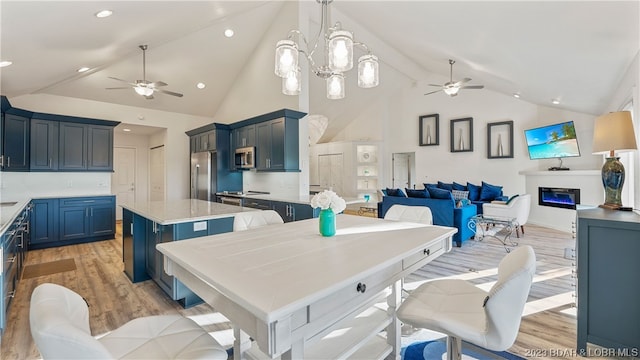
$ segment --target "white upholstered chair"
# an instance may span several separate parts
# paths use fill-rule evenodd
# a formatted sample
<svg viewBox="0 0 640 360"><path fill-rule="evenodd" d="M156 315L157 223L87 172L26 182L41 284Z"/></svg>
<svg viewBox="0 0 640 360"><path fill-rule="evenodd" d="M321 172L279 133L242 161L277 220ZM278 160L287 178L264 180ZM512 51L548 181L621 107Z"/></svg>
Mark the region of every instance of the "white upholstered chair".
<svg viewBox="0 0 640 360"><path fill-rule="evenodd" d="M515 218L519 226L516 229L516 234L518 238L520 235L520 230L524 236L524 226L527 222L530 210L531 202L531 194L521 194L514 198L508 203L487 203L483 204L483 214L487 216L493 216Z"/></svg>
<svg viewBox="0 0 640 360"><path fill-rule="evenodd" d="M260 211L253 211L238 213L234 217L233 231L241 231L272 224L283 224L284 222L282 218L276 211L272 210L264 210Z"/></svg>
<svg viewBox="0 0 640 360"><path fill-rule="evenodd" d="M461 340L463 340L492 351L504 351L513 345L518 334L522 314L530 289L535 272L536 262L535 254L531 246L520 246L505 256L499 264L497 281L487 293L466 280L456 279L440 279L425 283L412 292L397 310L397 317L402 321L415 327L433 330L447 335L447 359L461 359Z"/></svg>
<svg viewBox="0 0 640 360"><path fill-rule="evenodd" d="M213 337L192 320L179 315L153 316L138 318L130 321L117 329L98 339L94 338L90 332L88 307L85 301L80 295L65 287L45 282L37 287L31 295L30 314L30 324L32 336L43 359L188 359L227 359L227 353Z"/></svg>
<svg viewBox="0 0 640 360"><path fill-rule="evenodd" d="M384 217L385 220L401 221L410 222L421 223L429 225L433 225L432 215L431 211L428 207L424 206L393 205L387 211Z"/></svg>

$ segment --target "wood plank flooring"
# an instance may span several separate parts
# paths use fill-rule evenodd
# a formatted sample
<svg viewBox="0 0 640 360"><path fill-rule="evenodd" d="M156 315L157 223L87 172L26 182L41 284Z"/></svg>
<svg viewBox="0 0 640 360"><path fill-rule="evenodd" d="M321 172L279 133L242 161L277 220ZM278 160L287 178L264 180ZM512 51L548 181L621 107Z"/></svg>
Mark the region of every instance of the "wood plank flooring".
<svg viewBox="0 0 640 360"><path fill-rule="evenodd" d="M29 251L26 264L38 264L62 259L73 258L77 266L76 270L21 280L9 311L7 329L2 338L0 359L36 359L40 358L31 336L29 326L29 299L34 288L41 283L50 282L63 285L81 294L90 303L90 322L93 335L101 334L118 327L131 319L143 316L161 314L180 314L194 318L208 331L228 333L231 328L229 323L209 306L204 304L185 309L165 295L163 291L151 281L132 284L123 272L121 234L117 233L116 239L49 249ZM526 234L518 240L522 244L530 244L537 254L537 275L534 281L517 340L510 351L526 358L532 358L533 350L540 350L537 355L548 354L551 349L567 351L567 356L538 356L537 358L576 359L570 355L576 344L576 323L573 299L572 260L564 259L564 248L574 248L574 241L570 234L528 224L525 228ZM481 286L490 286L496 279L495 270L499 261L506 253L502 245L494 239L487 239L481 242L471 240L416 272L406 279L405 288L411 289L426 280L442 277L459 277L466 278Z"/></svg>

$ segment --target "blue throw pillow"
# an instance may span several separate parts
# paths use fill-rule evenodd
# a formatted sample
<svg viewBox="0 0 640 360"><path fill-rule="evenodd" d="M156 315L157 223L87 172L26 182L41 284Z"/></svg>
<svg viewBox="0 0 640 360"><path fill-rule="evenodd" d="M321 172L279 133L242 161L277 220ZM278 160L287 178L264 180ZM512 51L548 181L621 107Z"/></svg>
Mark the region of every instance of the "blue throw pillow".
<svg viewBox="0 0 640 360"><path fill-rule="evenodd" d="M453 182L452 185L452 189L454 190L465 191L469 190L467 188L467 186Z"/></svg>
<svg viewBox="0 0 640 360"><path fill-rule="evenodd" d="M433 188L428 188L431 198L438 199L449 199L453 201L453 197L451 192L443 189L432 187Z"/></svg>
<svg viewBox="0 0 640 360"><path fill-rule="evenodd" d="M395 189L387 188L386 190L387 196L398 197L407 197L401 189Z"/></svg>
<svg viewBox="0 0 640 360"><path fill-rule="evenodd" d="M453 189L453 184L451 183L444 183L440 181L438 181L438 188L450 191L454 190Z"/></svg>
<svg viewBox="0 0 640 360"><path fill-rule="evenodd" d="M481 186L475 185L468 182L467 183L467 188L469 192L469 196L468 198L472 201L478 201L480 200Z"/></svg>
<svg viewBox="0 0 640 360"><path fill-rule="evenodd" d="M427 189L410 189L406 188L405 190L408 197L413 198L430 198L430 195Z"/></svg>
<svg viewBox="0 0 640 360"><path fill-rule="evenodd" d="M437 188L438 186L438 184L426 183L422 184L424 185L426 189L433 187Z"/></svg>
<svg viewBox="0 0 640 360"><path fill-rule="evenodd" d="M482 182L480 197L480 201L492 201L498 197L501 196L502 192L502 186L498 186L489 184L483 181Z"/></svg>

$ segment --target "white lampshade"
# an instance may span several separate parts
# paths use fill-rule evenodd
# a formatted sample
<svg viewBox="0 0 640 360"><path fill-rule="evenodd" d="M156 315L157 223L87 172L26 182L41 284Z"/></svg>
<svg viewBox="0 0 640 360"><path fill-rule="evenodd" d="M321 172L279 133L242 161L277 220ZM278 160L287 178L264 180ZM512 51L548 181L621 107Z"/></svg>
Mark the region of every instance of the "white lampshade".
<svg viewBox="0 0 640 360"><path fill-rule="evenodd" d="M445 86L443 90L447 95L452 96L456 96L459 91L460 88L457 86Z"/></svg>
<svg viewBox="0 0 640 360"><path fill-rule="evenodd" d="M593 142L593 153L598 154L609 153L612 157L615 151L631 151L637 149L637 147L631 114L629 111L619 111L606 114L599 117L595 120Z"/></svg>
<svg viewBox="0 0 640 360"><path fill-rule="evenodd" d="M333 71L342 72L347 71L353 68L353 36L350 31L342 30L336 30L331 33L329 37L328 50L329 48L329 68Z"/></svg>
<svg viewBox="0 0 640 360"><path fill-rule="evenodd" d="M332 74L327 80L327 99L341 99L345 97L344 75L340 74Z"/></svg>
<svg viewBox="0 0 640 360"><path fill-rule="evenodd" d="M280 77L286 77L290 72L295 71L298 67L298 49L297 45L294 41L290 40L282 40L277 42L275 56L275 74Z"/></svg>
<svg viewBox="0 0 640 360"><path fill-rule="evenodd" d="M379 85L378 67L378 58L374 55L367 54L360 57L358 61L358 86L362 88L370 88L375 87Z"/></svg>
<svg viewBox="0 0 640 360"><path fill-rule="evenodd" d="M298 70L290 72L287 76L282 78L282 90L283 94L288 95L299 95L301 90L301 74L299 68Z"/></svg>
<svg viewBox="0 0 640 360"><path fill-rule="evenodd" d="M154 92L152 88L141 86L135 86L134 89L136 93L142 96L151 96L153 93Z"/></svg>

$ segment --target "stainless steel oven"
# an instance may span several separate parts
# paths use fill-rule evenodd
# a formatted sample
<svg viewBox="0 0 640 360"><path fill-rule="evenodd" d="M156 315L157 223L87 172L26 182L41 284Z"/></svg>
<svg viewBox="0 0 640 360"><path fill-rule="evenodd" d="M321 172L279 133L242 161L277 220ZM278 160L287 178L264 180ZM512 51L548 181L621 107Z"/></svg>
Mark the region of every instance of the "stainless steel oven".
<svg viewBox="0 0 640 360"><path fill-rule="evenodd" d="M220 203L225 204L237 206L243 206L243 198L237 197L222 196L218 196L218 199Z"/></svg>

